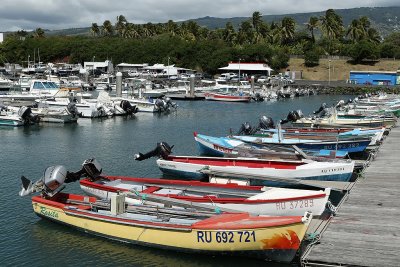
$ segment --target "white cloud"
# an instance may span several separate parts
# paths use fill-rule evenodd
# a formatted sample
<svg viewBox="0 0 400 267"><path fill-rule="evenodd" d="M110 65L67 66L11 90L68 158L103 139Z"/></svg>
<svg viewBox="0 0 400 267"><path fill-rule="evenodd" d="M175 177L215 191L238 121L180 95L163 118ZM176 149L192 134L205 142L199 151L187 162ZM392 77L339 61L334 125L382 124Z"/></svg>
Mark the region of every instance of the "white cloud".
<svg viewBox="0 0 400 267"><path fill-rule="evenodd" d="M117 16L122 14L131 22L135 23L160 22L165 22L170 19L177 21L209 16L225 18L232 17L249 17L255 11L259 11L264 15L277 14L300 13L314 11L323 11L329 8L339 9L366 6L370 7L385 6L399 6L398 0L338 0L334 1L318 0L216 0L205 0L189 1L185 0L140 0L117 0L113 1L101 0L15 0L2 0L0 7L0 31L5 31L21 29L29 30L39 27L47 29L59 29L83 27L88 27L94 22L101 24L107 19L115 22Z"/></svg>

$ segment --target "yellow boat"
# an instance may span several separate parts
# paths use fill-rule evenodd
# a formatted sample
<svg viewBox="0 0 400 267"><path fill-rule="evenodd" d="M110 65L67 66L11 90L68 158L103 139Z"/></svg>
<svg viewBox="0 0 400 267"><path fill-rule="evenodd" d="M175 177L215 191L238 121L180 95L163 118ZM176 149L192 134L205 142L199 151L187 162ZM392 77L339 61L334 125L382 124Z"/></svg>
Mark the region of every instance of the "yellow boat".
<svg viewBox="0 0 400 267"><path fill-rule="evenodd" d="M59 193L53 196L33 196L32 201L34 212L39 216L49 220L76 228L85 232L115 240L136 244L186 252L235 255L252 257L281 262L291 262L300 246L312 216L310 212L302 216L273 217L269 216L251 216L247 213L214 212L198 209L171 208L167 205L163 208L144 205L126 205L123 195L118 195L112 198L110 202L92 197L63 193Z"/></svg>

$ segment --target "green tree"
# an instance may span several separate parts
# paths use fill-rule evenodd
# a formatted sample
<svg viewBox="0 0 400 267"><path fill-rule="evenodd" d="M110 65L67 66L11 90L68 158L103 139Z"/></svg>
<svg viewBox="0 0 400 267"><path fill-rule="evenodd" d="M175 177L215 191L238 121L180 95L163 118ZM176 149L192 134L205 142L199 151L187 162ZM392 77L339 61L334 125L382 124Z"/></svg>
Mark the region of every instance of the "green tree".
<svg viewBox="0 0 400 267"><path fill-rule="evenodd" d="M319 65L320 55L318 49L315 45L312 45L312 46L308 48L309 49L305 51L304 56L304 63L306 67L314 67Z"/></svg>
<svg viewBox="0 0 400 267"><path fill-rule="evenodd" d="M342 38L344 32L344 28L342 19L333 9L329 9L325 12L325 16L320 17L321 24L321 28L324 35L326 37L331 40L338 39Z"/></svg>
<svg viewBox="0 0 400 267"><path fill-rule="evenodd" d="M379 56L379 51L378 47L374 44L366 40L361 40L360 42L353 44L350 45L348 49L348 55L352 58L355 63L362 63L362 61L366 59L370 60L374 60L378 58Z"/></svg>
<svg viewBox="0 0 400 267"><path fill-rule="evenodd" d="M282 69L286 68L290 65L288 63L290 58L287 50L283 48L275 48L271 57L270 62L271 67L276 71L278 71Z"/></svg>
<svg viewBox="0 0 400 267"><path fill-rule="evenodd" d="M94 36L99 36L100 32L100 28L97 23L92 23L91 30L91 34Z"/></svg>
<svg viewBox="0 0 400 267"><path fill-rule="evenodd" d="M350 38L354 43L359 41L365 37L365 31L362 25L359 20L355 19L354 19L349 26L347 32L346 31L346 36L350 37Z"/></svg>
<svg viewBox="0 0 400 267"><path fill-rule="evenodd" d="M33 36L36 38L44 38L45 36L45 31L41 28L36 28L34 32L33 31Z"/></svg>
<svg viewBox="0 0 400 267"><path fill-rule="evenodd" d="M115 29L119 36L122 36L124 31L125 31L125 28L128 22L127 21L125 17L126 16L120 15L118 15L116 20Z"/></svg>
<svg viewBox="0 0 400 267"><path fill-rule="evenodd" d="M103 22L102 29L102 34L105 36L112 36L114 31L113 26L110 21L111 20L106 20Z"/></svg>
<svg viewBox="0 0 400 267"><path fill-rule="evenodd" d="M282 36L283 43L287 43L291 41L293 39L295 31L296 23L294 19L290 17L284 17L281 22L281 38Z"/></svg>
<svg viewBox="0 0 400 267"><path fill-rule="evenodd" d="M313 16L312 15L309 19L309 20L306 25L307 25L307 28L309 31L310 32L312 41L315 43L315 37L314 32L319 26L319 19L317 17Z"/></svg>
<svg viewBox="0 0 400 267"><path fill-rule="evenodd" d="M231 22L227 22L224 29L223 30L223 39L226 43L230 45L234 45L236 41L237 35L237 34Z"/></svg>
<svg viewBox="0 0 400 267"><path fill-rule="evenodd" d="M239 46L240 45L244 45L253 43L254 36L254 32L251 23L248 21L243 21L241 24L239 29L237 38Z"/></svg>

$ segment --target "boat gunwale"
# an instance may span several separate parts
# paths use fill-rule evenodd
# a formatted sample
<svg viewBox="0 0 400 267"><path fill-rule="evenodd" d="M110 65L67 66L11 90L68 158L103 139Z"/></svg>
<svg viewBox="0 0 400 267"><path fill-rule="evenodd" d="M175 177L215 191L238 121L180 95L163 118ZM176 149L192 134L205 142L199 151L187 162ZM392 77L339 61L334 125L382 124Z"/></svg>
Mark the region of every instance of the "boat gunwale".
<svg viewBox="0 0 400 267"><path fill-rule="evenodd" d="M167 194L162 194L150 193L156 195L169 197L177 199L185 200L189 200L193 202L208 202L211 200L215 203L226 204L224 203L235 204L261 204L265 203L266 204L279 202L296 201L306 199L317 199L324 198L328 195L324 192L319 194L302 196L286 198L272 199L248 199L243 197L231 198L227 198L213 197L207 198L206 196L202 197L187 196L183 196ZM100 185L94 182L89 181L88 179L80 180L80 184L91 188L100 190L105 189L104 191L116 193L122 191L130 192L128 189L104 185ZM259 194L266 192L259 192ZM190 191L190 188L187 190Z"/></svg>

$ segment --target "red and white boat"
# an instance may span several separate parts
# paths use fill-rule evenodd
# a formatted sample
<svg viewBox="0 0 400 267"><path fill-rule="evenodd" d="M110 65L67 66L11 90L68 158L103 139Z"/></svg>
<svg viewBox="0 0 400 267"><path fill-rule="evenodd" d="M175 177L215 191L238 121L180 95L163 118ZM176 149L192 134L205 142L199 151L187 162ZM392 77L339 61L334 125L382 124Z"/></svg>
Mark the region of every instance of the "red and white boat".
<svg viewBox="0 0 400 267"><path fill-rule="evenodd" d="M205 93L204 95L206 100L220 101L231 102L250 102L252 98L250 95L231 94L213 93Z"/></svg>
<svg viewBox="0 0 400 267"><path fill-rule="evenodd" d="M219 184L195 181L170 180L149 178L137 178L118 176L102 176L96 179L86 178L80 181L80 185L83 191L92 196L103 199L108 199L120 192L128 191L140 195L146 194L167 197L187 202L212 205L217 208L235 210L239 212L247 212L254 215L295 216L302 216L306 211L310 211L315 216L319 216L325 211L330 193L330 188L318 191L256 186L246 186L233 183L225 184ZM127 198L126 201L130 204L142 204L142 200Z"/></svg>

